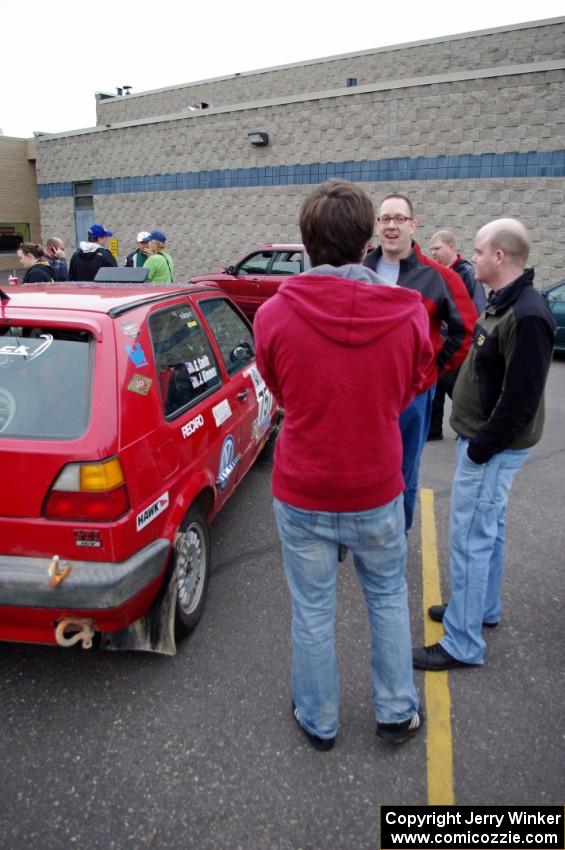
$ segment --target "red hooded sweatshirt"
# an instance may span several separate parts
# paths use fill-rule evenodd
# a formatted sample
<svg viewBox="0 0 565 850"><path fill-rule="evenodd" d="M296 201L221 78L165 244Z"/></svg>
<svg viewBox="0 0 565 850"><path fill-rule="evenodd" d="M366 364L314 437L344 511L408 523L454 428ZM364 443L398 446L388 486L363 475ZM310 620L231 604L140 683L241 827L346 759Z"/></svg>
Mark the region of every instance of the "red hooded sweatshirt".
<svg viewBox="0 0 565 850"><path fill-rule="evenodd" d="M266 383L285 412L284 424L276 444L272 486L274 497L290 505L312 511L351 512L367 510L389 503L405 489L401 471L402 447L398 415L425 386L425 377L433 360L428 317L418 292L404 288L375 285L332 275L304 274L288 279L257 312L254 324L257 364Z"/></svg>

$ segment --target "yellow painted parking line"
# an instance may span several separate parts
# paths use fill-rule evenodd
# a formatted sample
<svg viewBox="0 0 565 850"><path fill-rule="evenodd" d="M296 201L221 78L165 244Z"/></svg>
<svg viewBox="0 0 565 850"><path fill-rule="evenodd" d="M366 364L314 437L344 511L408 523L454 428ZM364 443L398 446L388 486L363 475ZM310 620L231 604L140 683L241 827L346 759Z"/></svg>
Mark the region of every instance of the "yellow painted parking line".
<svg viewBox="0 0 565 850"><path fill-rule="evenodd" d="M451 704L447 672L434 672L426 671L424 683L427 735L427 796L429 805L449 805L455 802L453 782L453 758L451 716ZM430 605L437 604L442 600L437 549L433 490L422 488L420 492L422 557L424 623L425 621L424 638L425 645L436 643L443 635L442 625L433 621L427 616L427 610Z"/></svg>

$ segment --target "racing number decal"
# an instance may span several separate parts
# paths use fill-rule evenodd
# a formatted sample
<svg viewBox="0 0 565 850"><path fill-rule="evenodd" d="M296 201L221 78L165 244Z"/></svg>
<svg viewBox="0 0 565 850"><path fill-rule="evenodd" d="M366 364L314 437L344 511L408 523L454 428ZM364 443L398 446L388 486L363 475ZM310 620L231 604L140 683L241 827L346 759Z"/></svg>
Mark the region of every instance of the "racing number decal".
<svg viewBox="0 0 565 850"><path fill-rule="evenodd" d="M270 421L273 400L271 394L257 368L255 364L245 373L252 378L258 405L258 410L257 417L253 424L253 435L258 442L268 429Z"/></svg>

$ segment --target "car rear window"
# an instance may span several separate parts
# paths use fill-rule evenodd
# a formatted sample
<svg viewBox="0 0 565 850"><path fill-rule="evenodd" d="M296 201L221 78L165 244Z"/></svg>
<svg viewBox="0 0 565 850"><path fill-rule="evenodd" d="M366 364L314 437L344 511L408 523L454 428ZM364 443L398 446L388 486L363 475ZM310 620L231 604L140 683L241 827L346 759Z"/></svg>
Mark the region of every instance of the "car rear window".
<svg viewBox="0 0 565 850"><path fill-rule="evenodd" d="M0 434L4 437L43 439L75 439L85 432L89 420L93 350L91 333L78 329L11 325L0 327Z"/></svg>

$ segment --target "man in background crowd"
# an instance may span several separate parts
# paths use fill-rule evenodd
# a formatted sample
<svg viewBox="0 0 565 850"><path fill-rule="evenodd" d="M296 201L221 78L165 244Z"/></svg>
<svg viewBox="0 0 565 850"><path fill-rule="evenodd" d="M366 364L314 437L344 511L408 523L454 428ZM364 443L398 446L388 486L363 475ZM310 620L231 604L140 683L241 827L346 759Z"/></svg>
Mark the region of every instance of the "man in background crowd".
<svg viewBox="0 0 565 850"><path fill-rule="evenodd" d="M443 229L436 232L430 240L430 252L434 261L455 271L462 279L479 313L485 308L486 298L482 283L476 280L473 264L462 258L458 251L454 234L449 229ZM430 426L428 434L428 441L443 439L443 422L445 398L446 394L451 398L454 384L458 373L457 369L445 374L438 381L432 406Z"/></svg>
<svg viewBox="0 0 565 850"><path fill-rule="evenodd" d="M137 234L137 248L127 255L124 265L126 267L132 267L136 268L143 267L148 255L148 245L151 235L149 231L142 231Z"/></svg>
<svg viewBox="0 0 565 850"><path fill-rule="evenodd" d="M117 266L116 260L108 249L108 239L112 236L112 232L106 230L102 224L93 224L88 233L88 241L81 242L78 250L72 255L69 266L69 281L93 281L99 268Z"/></svg>
<svg viewBox="0 0 565 850"><path fill-rule="evenodd" d="M57 237L53 237L48 239L44 247L44 253L50 267L54 282L63 282L68 280L68 269L65 254L65 247L63 241Z"/></svg>
<svg viewBox="0 0 565 850"><path fill-rule="evenodd" d="M470 296L475 304L479 315L486 305L486 296L481 282L477 281L473 264L462 257L458 250L453 232L447 229L443 229L436 232L430 240L430 253L434 261L455 271L462 279Z"/></svg>

